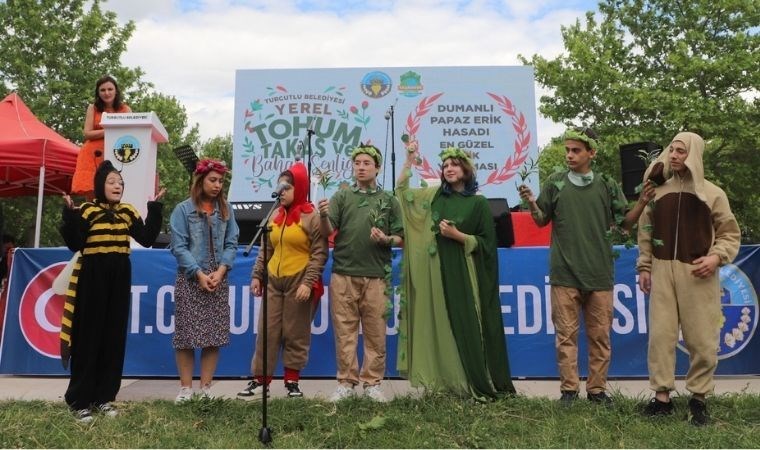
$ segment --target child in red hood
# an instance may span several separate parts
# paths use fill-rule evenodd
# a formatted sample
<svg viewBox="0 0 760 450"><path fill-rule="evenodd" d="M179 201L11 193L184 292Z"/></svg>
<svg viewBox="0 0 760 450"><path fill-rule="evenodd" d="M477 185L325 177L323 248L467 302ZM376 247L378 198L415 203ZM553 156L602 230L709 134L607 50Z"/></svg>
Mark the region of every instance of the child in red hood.
<svg viewBox="0 0 760 450"><path fill-rule="evenodd" d="M256 347L251 370L254 378L237 396L244 398L260 398L268 388L277 362L278 354L282 348L285 385L288 397L303 397L298 384L301 372L308 360L313 312L312 301L322 297L322 272L327 259L328 249L326 237L320 232L320 218L318 212L307 199L309 181L306 167L299 162L280 174L278 181L287 185L280 195L280 206L270 222L271 230L266 241L268 282L267 287L267 374L263 375L262 333L264 316L260 314ZM263 250L258 255L252 274L251 290L257 297L262 295L264 270Z"/></svg>

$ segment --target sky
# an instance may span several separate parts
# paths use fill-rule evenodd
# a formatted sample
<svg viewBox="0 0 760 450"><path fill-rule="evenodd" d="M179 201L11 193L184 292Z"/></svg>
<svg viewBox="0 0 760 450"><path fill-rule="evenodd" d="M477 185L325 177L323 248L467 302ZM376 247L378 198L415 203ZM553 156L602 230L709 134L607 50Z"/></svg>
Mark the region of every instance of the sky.
<svg viewBox="0 0 760 450"><path fill-rule="evenodd" d="M144 79L153 83L158 92L176 97L186 108L190 124L198 123L203 140L232 132L236 69L251 69L429 66L486 66L519 65L518 55L529 57L536 53L550 59L562 53L561 25L572 25L588 11L597 11L597 0L375 0L371 1L287 0L110 0L103 4L104 9L114 11L121 22L135 21L136 29L122 58L123 65L141 67L145 72ZM538 114L539 97L548 92L536 85L536 107L539 148L561 133L564 127Z"/></svg>

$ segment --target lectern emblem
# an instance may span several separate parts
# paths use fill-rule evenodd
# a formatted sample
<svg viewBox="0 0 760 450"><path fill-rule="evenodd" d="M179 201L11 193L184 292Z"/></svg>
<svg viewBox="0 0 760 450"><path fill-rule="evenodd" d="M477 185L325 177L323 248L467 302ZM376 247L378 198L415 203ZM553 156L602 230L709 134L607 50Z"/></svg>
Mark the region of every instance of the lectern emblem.
<svg viewBox="0 0 760 450"><path fill-rule="evenodd" d="M118 161L124 164L133 162L139 156L140 150L140 143L135 137L128 135L118 137L114 146L113 151L114 158Z"/></svg>

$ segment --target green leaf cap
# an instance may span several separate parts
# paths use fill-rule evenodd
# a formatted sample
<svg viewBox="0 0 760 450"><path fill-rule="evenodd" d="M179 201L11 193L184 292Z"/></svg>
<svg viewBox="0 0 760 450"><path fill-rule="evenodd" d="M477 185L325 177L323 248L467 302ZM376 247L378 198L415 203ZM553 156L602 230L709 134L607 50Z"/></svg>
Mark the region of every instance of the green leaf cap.
<svg viewBox="0 0 760 450"><path fill-rule="evenodd" d="M374 159L377 166L379 166L382 162L382 157L378 149L373 146L369 145L359 145L352 150L351 157L352 162L359 154L366 154L370 156Z"/></svg>
<svg viewBox="0 0 760 450"><path fill-rule="evenodd" d="M573 129L569 129L564 133L563 138L565 140L573 140L580 141L586 143L589 148L594 150L598 149L598 144L596 140L587 136L584 134Z"/></svg>
<svg viewBox="0 0 760 450"><path fill-rule="evenodd" d="M440 158L442 162L450 158L458 158L462 159L466 161L472 166L472 160L468 154L462 150L458 148L454 147L448 147L439 154Z"/></svg>

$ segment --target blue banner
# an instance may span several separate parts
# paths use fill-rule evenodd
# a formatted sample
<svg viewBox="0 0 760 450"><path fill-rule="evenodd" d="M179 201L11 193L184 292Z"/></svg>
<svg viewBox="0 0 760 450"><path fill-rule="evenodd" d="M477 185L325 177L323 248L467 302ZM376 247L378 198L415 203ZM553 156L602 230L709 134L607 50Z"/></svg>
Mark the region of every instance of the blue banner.
<svg viewBox="0 0 760 450"><path fill-rule="evenodd" d="M64 298L52 292L51 284L72 254L65 248L49 249L17 249L14 257L0 353L0 373L22 375L65 375L60 363L58 335ZM503 316L513 377L557 377L548 280L548 249L544 247L499 249L499 265ZM135 249L132 254L133 272L132 298L124 376L177 376L171 339L174 328L174 310L173 293L177 264L168 250ZM734 263L721 268L722 304L725 319L720 341L718 374L729 375L760 374L760 339L754 339L757 323L758 304L756 291L760 283L760 245L742 247ZM643 377L647 375L646 355L648 298L638 289L635 269L636 249L619 248L620 256L616 261L615 308L612 338L612 360L609 373L610 377ZM252 296L249 289L250 273L256 253L256 248L247 258L239 251L230 277L231 343L222 349L217 375L225 377L248 377L259 313L260 298ZM309 362L302 375L309 377L331 377L335 375L335 353L332 327L329 318L329 290L327 288L312 325L312 343ZM396 377L396 313L388 322L387 376ZM676 373L684 375L688 366L688 355L679 344ZM579 365L581 373L585 375L587 365L585 335L580 335ZM400 250L394 250L393 281L397 286ZM323 280L328 287L331 264L329 259ZM397 295L393 301L397 309L399 299Z"/></svg>

